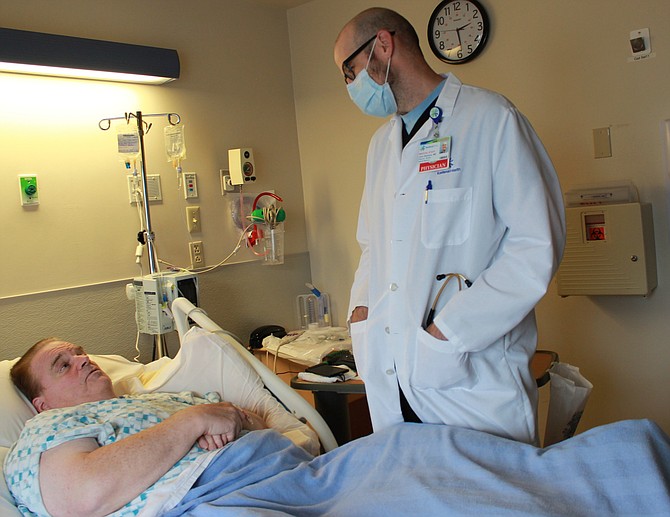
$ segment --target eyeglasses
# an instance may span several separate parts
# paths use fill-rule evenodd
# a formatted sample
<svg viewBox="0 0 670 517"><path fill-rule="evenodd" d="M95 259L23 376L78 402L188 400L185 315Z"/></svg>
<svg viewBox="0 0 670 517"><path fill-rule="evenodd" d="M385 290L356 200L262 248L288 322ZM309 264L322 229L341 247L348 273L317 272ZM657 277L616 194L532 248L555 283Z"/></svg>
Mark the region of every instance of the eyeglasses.
<svg viewBox="0 0 670 517"><path fill-rule="evenodd" d="M377 38L378 34L375 34L352 53L348 58L343 61L342 66L342 71L344 76L345 84L355 80L356 75L351 67L349 63L359 54L372 42ZM395 31L389 31L392 36L395 34Z"/></svg>
<svg viewBox="0 0 670 517"><path fill-rule="evenodd" d="M342 66L342 70L344 77L345 83L355 80L356 75L351 67L349 63L359 54L373 41L377 38L377 33L369 39L354 51L348 58L343 61Z"/></svg>

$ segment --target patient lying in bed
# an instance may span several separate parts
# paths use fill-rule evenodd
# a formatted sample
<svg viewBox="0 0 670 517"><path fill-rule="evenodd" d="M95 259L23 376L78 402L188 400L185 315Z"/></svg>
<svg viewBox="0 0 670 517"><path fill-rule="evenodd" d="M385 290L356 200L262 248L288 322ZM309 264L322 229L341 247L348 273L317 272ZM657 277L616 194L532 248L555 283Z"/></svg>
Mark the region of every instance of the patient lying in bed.
<svg viewBox="0 0 670 517"><path fill-rule="evenodd" d="M33 512L74 515L125 514L138 510L147 515L315 515L397 515L492 514L527 515L668 514L670 510L670 440L659 428L649 421L623 422L595 429L544 450L474 431L446 426L406 424L357 440L316 458L273 429L264 429L263 419L236 406L187 394L167 394L122 398L109 394L104 375L74 349L71 356L63 350L43 363L58 375L80 368L73 385L80 405L72 409L50 409L63 393L47 382L47 398L32 397L37 407L45 410L28 424L5 462L6 478L16 498L28 503L14 488L23 482L42 492L46 508L30 507ZM104 460L99 468L104 475L96 483L87 465L78 475L79 463L98 454ZM33 480L17 480L22 462L34 462ZM18 459L32 435L42 444L41 449ZM86 499L99 493L103 496L89 503ZM176 479L179 486L162 484Z"/></svg>
<svg viewBox="0 0 670 517"><path fill-rule="evenodd" d="M122 513L135 514L142 509L158 514L177 503L213 457L213 453L238 437L243 430L263 429L267 427L261 416L220 400L218 394L210 393L205 400L189 393L177 394L155 393L119 398L115 395L110 377L93 362L79 346L55 339L46 339L33 346L11 370L12 379L40 414L28 422L19 439L8 455L5 466L6 480L16 500L35 513L58 515L105 515L123 507Z"/></svg>

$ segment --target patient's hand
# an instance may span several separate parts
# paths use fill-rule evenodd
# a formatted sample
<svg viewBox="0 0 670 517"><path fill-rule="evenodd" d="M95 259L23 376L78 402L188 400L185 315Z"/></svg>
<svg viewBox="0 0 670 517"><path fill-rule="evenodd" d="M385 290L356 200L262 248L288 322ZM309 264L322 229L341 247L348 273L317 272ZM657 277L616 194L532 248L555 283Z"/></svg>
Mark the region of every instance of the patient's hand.
<svg viewBox="0 0 670 517"><path fill-rule="evenodd" d="M237 438L240 431L244 428L245 418L244 414L239 408L228 402L219 402L221 403L201 404L187 408L181 411L190 412L201 421L202 428L204 432L197 440L197 444L202 448L206 450L211 450L218 449Z"/></svg>
<svg viewBox="0 0 670 517"><path fill-rule="evenodd" d="M188 409L198 411L208 418L213 418L210 430L198 438L197 442L200 447L209 451L221 448L237 438L241 429L250 430L256 430L268 428L262 418L258 415L250 411L245 410L227 402L223 402L212 404L202 404Z"/></svg>

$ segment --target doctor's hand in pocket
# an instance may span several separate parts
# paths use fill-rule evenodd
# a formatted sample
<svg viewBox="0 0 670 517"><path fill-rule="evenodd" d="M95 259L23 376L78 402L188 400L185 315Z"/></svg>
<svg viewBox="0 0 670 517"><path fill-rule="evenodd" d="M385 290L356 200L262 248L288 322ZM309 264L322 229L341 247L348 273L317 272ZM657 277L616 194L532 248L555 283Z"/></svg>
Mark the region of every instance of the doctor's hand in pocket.
<svg viewBox="0 0 670 517"><path fill-rule="evenodd" d="M358 306L353 309L350 319L350 323L355 323L366 320L368 316L368 307L364 306Z"/></svg>
<svg viewBox="0 0 670 517"><path fill-rule="evenodd" d="M449 340L444 335L437 327L434 323L431 323L425 331L434 337L441 340L445 341Z"/></svg>

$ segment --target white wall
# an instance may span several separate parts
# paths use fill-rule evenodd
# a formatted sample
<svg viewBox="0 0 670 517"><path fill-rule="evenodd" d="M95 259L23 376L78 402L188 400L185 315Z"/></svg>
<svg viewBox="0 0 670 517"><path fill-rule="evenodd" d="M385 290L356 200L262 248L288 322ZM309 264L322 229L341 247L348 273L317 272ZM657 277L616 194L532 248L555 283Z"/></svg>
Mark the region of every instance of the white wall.
<svg viewBox="0 0 670 517"><path fill-rule="evenodd" d="M254 149L259 181L248 192L274 189L283 199L286 212L286 265L262 268L247 249L236 253L230 265L200 276L204 307L223 324L244 336L259 324L273 323L294 326L293 301L309 279L309 272L286 11L241 0L201 0L191 3L173 0L116 0L112 2L28 0L20 2L0 0L3 27L178 49L181 60L181 79L164 86L125 85L101 82L0 74L0 146L3 160L0 170L0 272L0 356L15 357L43 335L59 335L100 352L131 354L135 334L132 303L124 300L123 289L126 280L141 273L133 258L139 224L136 209L129 204L124 169L116 154L115 129L103 132L97 127L101 118L123 116L125 112L179 113L186 128L187 157L182 166L198 174L199 200L186 202L177 187L176 173L166 158L162 139L166 118L146 119L154 125L145 138L148 173L162 175L163 202L150 205L159 258L180 266L190 266L187 241L203 240L207 265L214 265L231 252L239 236L229 213L238 197L221 194L218 170L228 166L228 149L248 146ZM38 173L41 205L31 208L20 207L17 174ZM202 232L191 236L186 230L185 207L191 203L201 206Z"/></svg>
<svg viewBox="0 0 670 517"><path fill-rule="evenodd" d="M462 81L499 91L510 98L531 120L554 161L564 190L577 184L629 179L637 185L642 201L653 203L659 284L650 297L558 297L554 284L539 306L540 346L558 351L563 361L577 366L596 385L580 429L620 419L650 417L670 431L670 415L667 402L670 391L668 335L670 331L668 277L668 212L666 201L668 171L664 168L660 123L670 117L670 95L668 89L670 62L670 3L664 0L644 0L632 3L626 0L483 0L494 26L485 52L470 64L449 67L430 55L429 62L440 72L454 72ZM345 318L349 289L359 254L355 239L357 211L363 183L365 157L369 138L382 121L363 116L348 98L339 69L333 64L332 43L344 23L364 9L381 3L363 0L317 1L289 10L289 27L309 244L313 281L331 293L340 320ZM430 53L426 38L427 19L438 2L431 0L387 0L380 4L403 13L415 26L426 53ZM629 31L649 27L656 58L630 63ZM592 128L611 127L613 158L593 159Z"/></svg>

